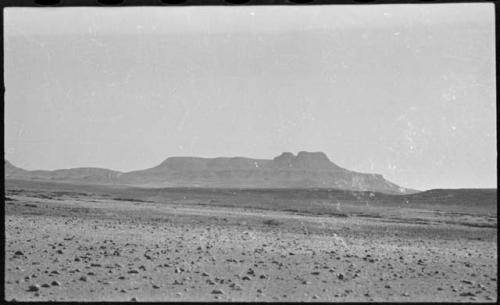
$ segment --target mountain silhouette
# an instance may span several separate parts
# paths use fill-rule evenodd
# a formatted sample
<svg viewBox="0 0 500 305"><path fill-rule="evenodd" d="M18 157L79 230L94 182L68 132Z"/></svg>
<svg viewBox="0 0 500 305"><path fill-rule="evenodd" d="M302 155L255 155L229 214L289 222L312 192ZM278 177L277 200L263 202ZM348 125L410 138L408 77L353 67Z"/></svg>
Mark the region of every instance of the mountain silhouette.
<svg viewBox="0 0 500 305"><path fill-rule="evenodd" d="M295 155L287 151L270 160L266 159L253 159L241 157L225 157L211 158L189 157L170 157L155 167L147 169L128 172L121 172L100 168L78 168L47 171L29 171L16 167L9 162L5 160L5 174L7 179L54 181L71 183L110 184L146 187L192 187L215 188L330 188L355 191L370 191L394 194L404 194L417 192L399 186L385 179L382 175L354 172L343 168L330 161L324 152L308 152L302 151Z"/></svg>

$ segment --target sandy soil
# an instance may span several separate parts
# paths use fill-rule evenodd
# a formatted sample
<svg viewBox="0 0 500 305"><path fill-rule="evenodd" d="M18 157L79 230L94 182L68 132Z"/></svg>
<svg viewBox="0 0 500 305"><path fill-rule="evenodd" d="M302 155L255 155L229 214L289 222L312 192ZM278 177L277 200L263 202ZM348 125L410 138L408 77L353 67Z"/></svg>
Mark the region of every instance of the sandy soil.
<svg viewBox="0 0 500 305"><path fill-rule="evenodd" d="M428 223L395 220L390 218L346 217L299 215L290 212L204 206L185 206L171 203L137 202L78 196L44 198L33 192L10 193L5 206L5 300L30 301L54 300L61 301L362 301L464 301L497 302L497 230L495 217L495 227L475 227L436 221Z"/></svg>

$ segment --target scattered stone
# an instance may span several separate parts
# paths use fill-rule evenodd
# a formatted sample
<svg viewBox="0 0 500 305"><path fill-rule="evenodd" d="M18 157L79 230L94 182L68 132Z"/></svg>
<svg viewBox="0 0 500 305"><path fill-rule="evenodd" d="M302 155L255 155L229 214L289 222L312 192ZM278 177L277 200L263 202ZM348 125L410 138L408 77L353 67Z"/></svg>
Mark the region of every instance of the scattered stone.
<svg viewBox="0 0 500 305"><path fill-rule="evenodd" d="M242 287L235 283L231 283L233 284L229 285L229 287L235 290L242 290Z"/></svg>
<svg viewBox="0 0 500 305"><path fill-rule="evenodd" d="M61 286L61 283L57 281L52 281L51 284L53 286Z"/></svg>
<svg viewBox="0 0 500 305"><path fill-rule="evenodd" d="M35 285L30 285L28 288L29 291L34 292L38 291L40 290L40 286L37 284L33 284Z"/></svg>
<svg viewBox="0 0 500 305"><path fill-rule="evenodd" d="M87 282L85 281L87 281L87 277L86 276L82 276L78 279L81 281Z"/></svg>
<svg viewBox="0 0 500 305"><path fill-rule="evenodd" d="M49 284L45 283L40 286L44 288L48 288L51 286Z"/></svg>
<svg viewBox="0 0 500 305"><path fill-rule="evenodd" d="M470 292L464 292L459 294L461 295L459 296L465 296L463 297L468 296L469 296L473 297L476 296L474 293Z"/></svg>
<svg viewBox="0 0 500 305"><path fill-rule="evenodd" d="M216 289L212 290L211 294L224 294L224 292L220 289Z"/></svg>

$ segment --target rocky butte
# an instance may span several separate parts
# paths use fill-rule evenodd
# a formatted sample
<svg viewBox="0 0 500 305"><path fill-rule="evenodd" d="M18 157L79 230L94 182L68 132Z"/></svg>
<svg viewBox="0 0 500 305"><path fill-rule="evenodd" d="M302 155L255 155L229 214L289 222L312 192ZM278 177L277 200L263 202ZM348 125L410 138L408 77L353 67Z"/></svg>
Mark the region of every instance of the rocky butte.
<svg viewBox="0 0 500 305"><path fill-rule="evenodd" d="M12 179L46 181L89 184L110 184L154 188L178 187L222 188L328 188L357 191L370 191L394 194L408 194L416 191L401 187L385 179L382 175L356 172L345 169L330 161L324 152L308 152L302 151L295 155L289 152L285 152L271 160L265 159L253 159L241 157L225 157L211 158L189 157L170 157L157 166L152 168L124 173L100 168L78 168L47 171L29 171L16 167L9 162L5 160L5 171L6 179Z"/></svg>

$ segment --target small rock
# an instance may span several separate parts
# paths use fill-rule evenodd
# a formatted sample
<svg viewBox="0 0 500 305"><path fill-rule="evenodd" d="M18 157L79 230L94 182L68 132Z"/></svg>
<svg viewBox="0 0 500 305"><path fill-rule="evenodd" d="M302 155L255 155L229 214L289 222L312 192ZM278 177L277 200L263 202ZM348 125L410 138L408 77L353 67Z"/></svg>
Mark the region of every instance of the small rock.
<svg viewBox="0 0 500 305"><path fill-rule="evenodd" d="M20 256L25 254L23 252L18 250L19 251L17 251L13 254Z"/></svg>
<svg viewBox="0 0 500 305"><path fill-rule="evenodd" d="M224 292L220 289L216 289L212 290L211 294L224 294Z"/></svg>
<svg viewBox="0 0 500 305"><path fill-rule="evenodd" d="M57 281L52 281L51 284L53 286L61 286L61 283Z"/></svg>
<svg viewBox="0 0 500 305"><path fill-rule="evenodd" d="M40 286L44 288L48 288L51 286L49 284L45 283Z"/></svg>
<svg viewBox="0 0 500 305"><path fill-rule="evenodd" d="M87 277L86 276L82 276L78 279L81 281L87 282L85 281L87 281Z"/></svg>
<svg viewBox="0 0 500 305"><path fill-rule="evenodd" d="M35 292L40 290L40 286L37 284L33 284L35 285L30 285L28 288L29 291Z"/></svg>
<svg viewBox="0 0 500 305"><path fill-rule="evenodd" d="M476 296L474 293L470 292L464 292L459 294L461 295L459 296L469 296L473 297Z"/></svg>

